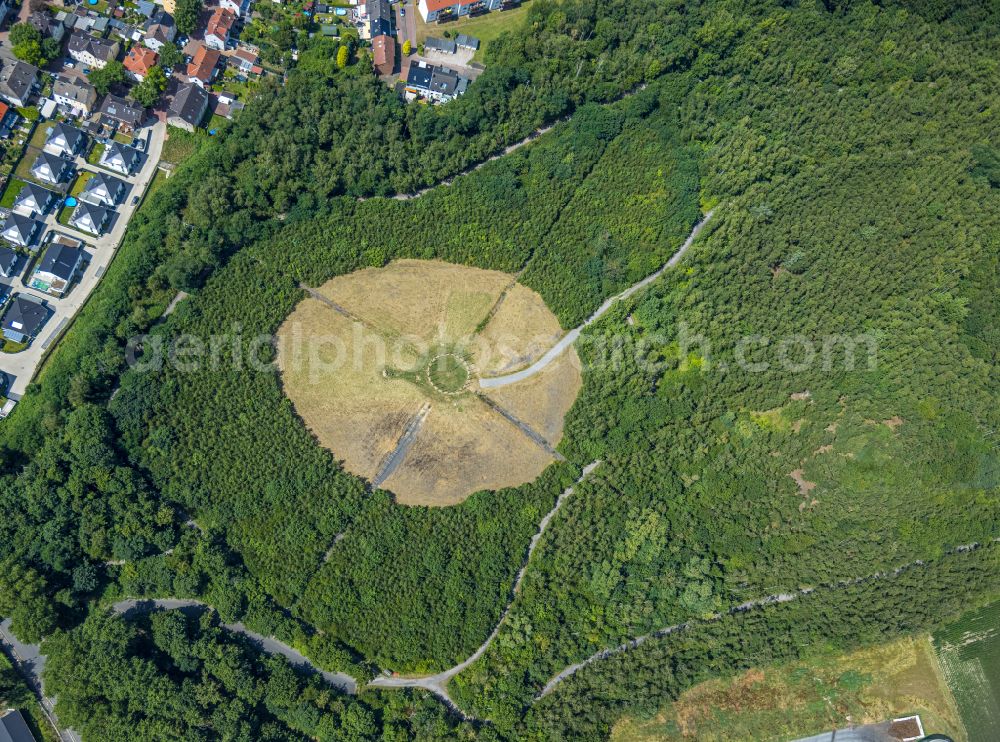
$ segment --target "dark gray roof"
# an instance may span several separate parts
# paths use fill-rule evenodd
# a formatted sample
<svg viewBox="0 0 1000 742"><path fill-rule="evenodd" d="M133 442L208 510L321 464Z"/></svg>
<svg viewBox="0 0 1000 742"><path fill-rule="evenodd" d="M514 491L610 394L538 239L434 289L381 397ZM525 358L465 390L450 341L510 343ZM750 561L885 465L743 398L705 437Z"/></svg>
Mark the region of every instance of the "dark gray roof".
<svg viewBox="0 0 1000 742"><path fill-rule="evenodd" d="M56 195L54 192L33 183L26 183L22 188L15 199L14 204L15 208L30 199L41 208L48 204Z"/></svg>
<svg viewBox="0 0 1000 742"><path fill-rule="evenodd" d="M42 223L30 217L23 216L12 211L7 218L0 229L4 234L9 228L14 227L20 237L22 242L28 243Z"/></svg>
<svg viewBox="0 0 1000 742"><path fill-rule="evenodd" d="M383 34L393 36L393 14L392 9L388 0L370 0L365 7L369 16L370 32L371 39Z"/></svg>
<svg viewBox="0 0 1000 742"><path fill-rule="evenodd" d="M12 710L0 718L0 742L35 742L35 739L31 733L23 717L20 712L16 710Z"/></svg>
<svg viewBox="0 0 1000 742"><path fill-rule="evenodd" d="M58 178L61 173L70 165L69 161L45 151L41 151L32 166L32 172L38 167L40 163L44 162L48 164L54 176Z"/></svg>
<svg viewBox="0 0 1000 742"><path fill-rule="evenodd" d="M443 68L434 68L432 72L429 89L443 95L454 95L457 88L459 79L458 75L451 71Z"/></svg>
<svg viewBox="0 0 1000 742"><path fill-rule="evenodd" d="M99 228L103 226L107 219L110 212L106 208L81 200L79 200L71 218L71 223L75 223L83 215L89 215L95 226Z"/></svg>
<svg viewBox="0 0 1000 742"><path fill-rule="evenodd" d="M101 113L106 115L133 128L137 128L143 121L146 113L142 107L130 105L125 99L109 93L103 100L99 110Z"/></svg>
<svg viewBox="0 0 1000 742"><path fill-rule="evenodd" d="M63 97L76 101L88 101L96 98L96 89L86 81L75 77L68 77L60 75L56 79L54 86L54 93Z"/></svg>
<svg viewBox="0 0 1000 742"><path fill-rule="evenodd" d="M85 135L80 129L61 122L54 125L46 141L51 142L55 137L60 136L64 137L69 148L75 151L79 144L85 139Z"/></svg>
<svg viewBox="0 0 1000 742"><path fill-rule="evenodd" d="M39 69L20 60L14 61L4 58L0 70L0 91L17 99L25 99L30 93L37 80Z"/></svg>
<svg viewBox="0 0 1000 742"><path fill-rule="evenodd" d="M51 244L46 251L37 268L38 271L49 273L58 277L68 282L72 278L76 268L83 255L83 251L79 248L56 242Z"/></svg>
<svg viewBox="0 0 1000 742"><path fill-rule="evenodd" d="M0 270L5 276L9 276L12 270L16 264L18 259L17 253L12 249L6 246L0 246ZM0 740L2 740L2 736L0 736Z"/></svg>
<svg viewBox="0 0 1000 742"><path fill-rule="evenodd" d="M425 66L421 66L417 64L411 64L409 70L407 77L407 85L420 89L429 89L433 67L429 65Z"/></svg>
<svg viewBox="0 0 1000 742"><path fill-rule="evenodd" d="M457 51L457 46L455 42L450 40L432 37L428 37L425 41L425 48L427 48L443 52L453 54Z"/></svg>
<svg viewBox="0 0 1000 742"><path fill-rule="evenodd" d="M44 35L51 35L51 29L56 23L54 18L46 12L39 11L35 11L30 14L27 22Z"/></svg>
<svg viewBox="0 0 1000 742"><path fill-rule="evenodd" d="M161 9L149 18L144 28L148 30L157 25L172 29L176 27L174 19L171 15L163 10Z"/></svg>
<svg viewBox="0 0 1000 742"><path fill-rule="evenodd" d="M458 34L456 38L457 45L463 47L478 50L480 46L480 41L478 38L464 34Z"/></svg>
<svg viewBox="0 0 1000 742"><path fill-rule="evenodd" d="M49 313L46 307L42 305L40 301L24 294L17 294L12 300L8 309L4 315L0 327L5 330L11 330L25 336L34 336L48 318Z"/></svg>
<svg viewBox="0 0 1000 742"><path fill-rule="evenodd" d="M75 52L80 53L88 52L98 59L109 61L116 55L117 51L115 42L97 38L84 33L73 32L70 37L68 48L71 54Z"/></svg>
<svg viewBox="0 0 1000 742"><path fill-rule="evenodd" d="M110 195L115 199L119 195L119 191L125 186L124 181L104 173L96 173L87 182L81 194L81 197L92 193L101 187L105 188Z"/></svg>
<svg viewBox="0 0 1000 742"><path fill-rule="evenodd" d="M188 84L181 87L176 94L168 110L168 117L177 117L194 126L198 125L207 107L209 99L208 93L195 84Z"/></svg>

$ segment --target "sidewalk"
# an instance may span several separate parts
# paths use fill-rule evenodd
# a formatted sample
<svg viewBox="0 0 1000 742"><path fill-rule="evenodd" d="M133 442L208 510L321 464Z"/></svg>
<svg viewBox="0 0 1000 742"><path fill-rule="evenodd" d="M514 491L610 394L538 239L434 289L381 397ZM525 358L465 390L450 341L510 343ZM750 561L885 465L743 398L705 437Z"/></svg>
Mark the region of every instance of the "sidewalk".
<svg viewBox="0 0 1000 742"><path fill-rule="evenodd" d="M15 354L0 354L0 372L8 378L8 398L19 401L39 367L43 357L85 302L105 272L123 238L128 224L138 206L132 206L133 196L143 196L155 175L166 133L166 125L159 120L152 128L152 133L142 168L135 176L127 177L114 173L107 173L129 184L130 188L123 204L115 207L116 217L109 232L99 237L84 233L57 222L58 208L45 217L46 234L52 230L83 241L90 261L84 272L67 294L59 298L47 295L22 285L20 277L0 280L10 293L23 293L42 298L53 313L39 334L25 350ZM103 172L100 168L87 164L83 157L77 157L76 164L80 171Z"/></svg>

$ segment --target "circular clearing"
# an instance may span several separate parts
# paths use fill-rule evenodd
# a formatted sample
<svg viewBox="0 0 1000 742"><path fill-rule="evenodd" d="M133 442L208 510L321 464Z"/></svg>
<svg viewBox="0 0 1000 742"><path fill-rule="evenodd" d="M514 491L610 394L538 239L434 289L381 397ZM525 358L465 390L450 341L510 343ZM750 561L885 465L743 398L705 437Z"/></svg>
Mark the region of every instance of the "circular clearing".
<svg viewBox="0 0 1000 742"><path fill-rule="evenodd" d="M453 353L445 353L431 358L426 370L427 380L436 391L448 395L461 393L468 383L471 375L467 365L461 357Z"/></svg>
<svg viewBox="0 0 1000 742"><path fill-rule="evenodd" d="M564 417L582 386L578 358L572 348L530 379L498 389L481 389L478 375L497 375L529 365L555 343L563 331L538 294L517 284L510 274L432 261L407 260L338 277L315 289L289 316L278 331L278 361L286 394L312 433L351 472L394 494L401 504L442 506L459 503L475 492L516 486L532 481L555 459L552 451L562 437Z"/></svg>

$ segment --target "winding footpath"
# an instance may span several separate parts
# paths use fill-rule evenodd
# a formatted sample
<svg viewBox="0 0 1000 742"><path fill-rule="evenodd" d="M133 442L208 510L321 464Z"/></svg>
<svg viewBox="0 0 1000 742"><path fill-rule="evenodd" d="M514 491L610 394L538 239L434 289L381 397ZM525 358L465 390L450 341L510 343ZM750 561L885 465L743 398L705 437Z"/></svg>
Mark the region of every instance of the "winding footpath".
<svg viewBox="0 0 1000 742"><path fill-rule="evenodd" d="M618 294L609 298L578 327L571 330L565 335L537 361L523 370L503 376L481 378L479 382L480 388L498 388L522 381L540 372L572 345L573 345L587 326L595 322L617 303L630 297L662 276L664 272L676 266L690 248L715 211L711 209L694 227L683 244L660 269Z"/></svg>
<svg viewBox="0 0 1000 742"><path fill-rule="evenodd" d="M639 647L648 641L680 632L697 623L715 623L729 616L766 606L791 602L819 590L836 590L870 581L877 581L897 576L904 571L926 564L924 560L914 560L889 571L883 571L860 577L821 584L815 587L802 588L794 592L776 594L745 602L701 621L694 620L659 629L651 633L634 638L620 645L602 650L579 662L568 666L552 678L535 698L536 702L550 694L558 685L584 668L594 663ZM944 556L952 556L974 552L984 545L977 542L972 544L962 545L945 552ZM996 538L985 545L1000 543L1000 538Z"/></svg>
<svg viewBox="0 0 1000 742"><path fill-rule="evenodd" d="M553 507L541 520L537 531L530 541L525 558L512 586L508 604L490 635L476 651L461 663L435 675L409 678L399 677L377 677L368 684L372 687L389 688L420 688L431 692L440 698L464 719L472 718L459 708L447 693L446 686L449 681L480 659L498 635L513 606L514 599L519 591L527 570L531 558L550 522L567 498L573 494L576 486L582 483L602 463L598 460L586 465L577 481L559 495Z"/></svg>
<svg viewBox="0 0 1000 742"><path fill-rule="evenodd" d="M348 694L357 694L357 681L350 675L325 671L318 667L310 660L288 644L273 637L266 636L253 632L241 623L221 624L227 631L247 637L267 654L284 656L295 667L319 674L328 685ZM127 618L134 615L155 610L201 610L211 607L202 601L191 599L125 599L110 606L114 612Z"/></svg>

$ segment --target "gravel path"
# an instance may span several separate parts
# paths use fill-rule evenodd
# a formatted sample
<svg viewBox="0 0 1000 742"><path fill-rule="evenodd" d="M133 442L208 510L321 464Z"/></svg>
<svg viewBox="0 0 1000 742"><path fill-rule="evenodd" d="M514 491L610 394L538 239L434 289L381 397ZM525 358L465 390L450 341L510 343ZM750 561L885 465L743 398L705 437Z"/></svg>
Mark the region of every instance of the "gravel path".
<svg viewBox="0 0 1000 742"><path fill-rule="evenodd" d="M578 327L571 330L564 336L537 361L525 369L508 375L480 379L479 383L482 388L498 388L522 381L538 373L556 359L578 339L583 329L597 320L619 301L626 299L656 280L667 270L677 265L714 213L714 210L708 212L704 217L693 229L683 244L660 269L618 294L609 298L589 317Z"/></svg>

